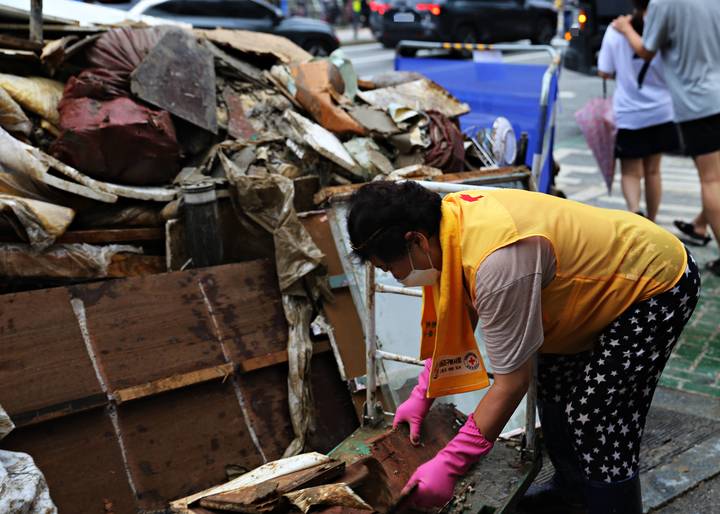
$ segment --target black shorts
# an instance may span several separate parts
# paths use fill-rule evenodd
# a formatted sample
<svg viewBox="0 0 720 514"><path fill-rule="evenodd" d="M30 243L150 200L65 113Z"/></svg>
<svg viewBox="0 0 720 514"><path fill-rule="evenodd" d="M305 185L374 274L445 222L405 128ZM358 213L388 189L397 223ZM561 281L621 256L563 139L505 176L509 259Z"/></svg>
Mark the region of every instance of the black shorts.
<svg viewBox="0 0 720 514"><path fill-rule="evenodd" d="M620 128L617 133L615 145L615 157L622 159L631 159L642 158L657 154L677 152L680 148L678 133L676 125L672 122L665 123L651 126L636 130Z"/></svg>
<svg viewBox="0 0 720 514"><path fill-rule="evenodd" d="M694 120L679 123L684 152L687 155L693 157L714 152L720 150L720 113L711 116Z"/></svg>

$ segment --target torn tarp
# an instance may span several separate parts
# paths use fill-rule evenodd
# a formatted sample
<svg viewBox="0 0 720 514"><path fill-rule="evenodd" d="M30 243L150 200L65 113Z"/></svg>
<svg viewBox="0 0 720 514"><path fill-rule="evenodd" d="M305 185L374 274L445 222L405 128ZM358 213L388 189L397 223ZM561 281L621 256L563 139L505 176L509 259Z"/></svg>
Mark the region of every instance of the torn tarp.
<svg viewBox="0 0 720 514"><path fill-rule="evenodd" d="M58 105L63 93L63 83L42 77L23 77L0 73L0 85L15 101L26 109L37 114L55 126L59 123Z"/></svg>
<svg viewBox="0 0 720 514"><path fill-rule="evenodd" d="M394 104L404 106L416 110L426 111L435 110L450 118L457 117L470 111L469 106L453 97L448 91L429 79L423 79L404 83L394 86L357 93L363 100L370 104L383 109L387 109Z"/></svg>
<svg viewBox="0 0 720 514"><path fill-rule="evenodd" d="M344 81L339 69L329 60L318 60L291 66L291 71L297 91L295 98L312 116L321 126L336 134L349 134L364 135L366 130L358 123L337 104L341 102L350 102L342 95L345 90Z"/></svg>
<svg viewBox="0 0 720 514"><path fill-rule="evenodd" d="M4 88L0 87L0 126L9 132L16 132L28 136L32 129L32 125L29 119L25 114L22 109L5 90Z"/></svg>
<svg viewBox="0 0 720 514"><path fill-rule="evenodd" d="M21 239L29 242L32 247L41 250L53 244L56 238L62 235L73 220L74 211L69 208L45 202L7 195L0 193L0 216L7 221Z"/></svg>
<svg viewBox="0 0 720 514"><path fill-rule="evenodd" d="M43 474L35 464L31 456L23 453L0 450L0 512L7 514L57 514L57 509L50 497L48 487ZM14 429L14 424L0 404L0 440Z"/></svg>

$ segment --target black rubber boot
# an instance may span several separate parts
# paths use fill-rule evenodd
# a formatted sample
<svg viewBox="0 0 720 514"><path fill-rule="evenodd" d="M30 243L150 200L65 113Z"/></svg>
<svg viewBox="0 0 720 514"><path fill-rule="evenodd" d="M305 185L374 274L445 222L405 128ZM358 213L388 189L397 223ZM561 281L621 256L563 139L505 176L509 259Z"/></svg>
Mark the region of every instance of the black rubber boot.
<svg viewBox="0 0 720 514"><path fill-rule="evenodd" d="M638 473L625 481L608 483L604 482L594 482L588 481L586 484L586 495L588 503L588 514L643 514L640 479Z"/></svg>
<svg viewBox="0 0 720 514"><path fill-rule="evenodd" d="M562 404L542 402L538 400L538 408L542 429L544 445L555 469L555 473L551 481L544 484L532 484L517 506L517 511L521 513L531 513L578 514L586 512L584 493L585 487L585 482L572 445L567 420Z"/></svg>

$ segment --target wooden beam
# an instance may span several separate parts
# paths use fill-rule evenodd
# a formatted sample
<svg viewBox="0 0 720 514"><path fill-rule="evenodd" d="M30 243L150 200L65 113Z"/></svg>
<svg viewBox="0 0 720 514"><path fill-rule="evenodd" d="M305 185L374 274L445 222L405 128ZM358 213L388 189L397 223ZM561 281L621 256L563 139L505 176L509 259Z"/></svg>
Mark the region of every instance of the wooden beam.
<svg viewBox="0 0 720 514"><path fill-rule="evenodd" d="M42 50L43 46L41 43L22 38L12 36L5 34L0 34L0 47L7 48L32 51L35 52Z"/></svg>
<svg viewBox="0 0 720 514"><path fill-rule="evenodd" d="M160 227L153 227L151 228L106 229L99 229L68 231L57 239L56 243L61 244L67 244L82 243L93 244L144 241L160 241L164 239L164 229Z"/></svg>
<svg viewBox="0 0 720 514"><path fill-rule="evenodd" d="M31 0L30 25L30 40L41 44L43 40L43 4L42 0Z"/></svg>
<svg viewBox="0 0 720 514"><path fill-rule="evenodd" d="M234 372L234 366L230 363L209 368L188 372L173 376L160 379L147 383L114 391L112 395L118 405L125 402L158 394L164 392L179 389L191 385L209 381L220 378L224 379Z"/></svg>
<svg viewBox="0 0 720 514"><path fill-rule="evenodd" d="M288 362L288 354L286 349L281 351L275 352L260 356L244 360L239 366L241 372L245 373L264 368L283 363ZM331 350L329 341L325 340L314 343L313 347L313 354L323 353Z"/></svg>

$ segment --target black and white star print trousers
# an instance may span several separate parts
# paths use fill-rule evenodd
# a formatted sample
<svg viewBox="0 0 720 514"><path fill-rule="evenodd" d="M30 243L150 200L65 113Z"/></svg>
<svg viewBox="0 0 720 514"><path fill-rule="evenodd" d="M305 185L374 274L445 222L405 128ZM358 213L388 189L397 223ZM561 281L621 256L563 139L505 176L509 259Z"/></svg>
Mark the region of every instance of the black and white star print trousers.
<svg viewBox="0 0 720 514"><path fill-rule="evenodd" d="M653 394L666 363L680 334L693 312L699 296L700 280L697 265L688 251L688 266L685 273L672 289L647 300L633 305L604 330L592 351L571 355L541 354L538 360L538 399L548 403L561 403L567 418L568 430L577 459L587 479L593 481L616 482L629 478L638 473L640 442Z"/></svg>

